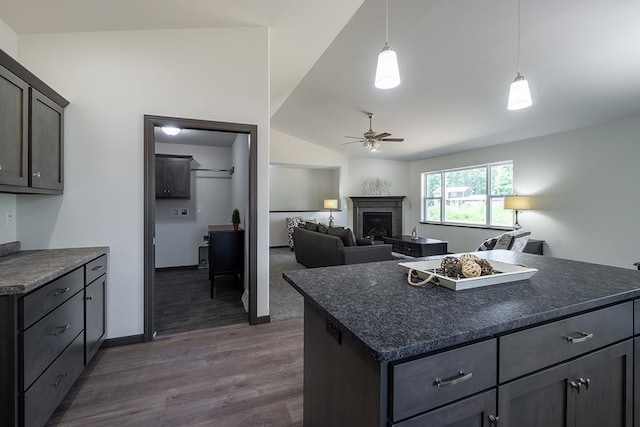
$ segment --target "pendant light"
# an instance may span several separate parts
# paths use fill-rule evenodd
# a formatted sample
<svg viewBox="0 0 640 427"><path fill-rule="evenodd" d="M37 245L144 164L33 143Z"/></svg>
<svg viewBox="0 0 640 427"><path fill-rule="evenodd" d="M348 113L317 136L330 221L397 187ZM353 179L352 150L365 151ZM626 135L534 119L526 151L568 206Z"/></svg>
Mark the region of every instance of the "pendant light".
<svg viewBox="0 0 640 427"><path fill-rule="evenodd" d="M400 78L396 52L388 45L388 0L386 0L386 37L384 46L378 57L375 79L375 86L380 89L390 89L400 85Z"/></svg>
<svg viewBox="0 0 640 427"><path fill-rule="evenodd" d="M516 76L510 87L508 102L508 110L517 110L526 108L532 105L532 100L528 82L520 72L520 56L521 34L520 0L518 0L517 19L517 67L518 71Z"/></svg>

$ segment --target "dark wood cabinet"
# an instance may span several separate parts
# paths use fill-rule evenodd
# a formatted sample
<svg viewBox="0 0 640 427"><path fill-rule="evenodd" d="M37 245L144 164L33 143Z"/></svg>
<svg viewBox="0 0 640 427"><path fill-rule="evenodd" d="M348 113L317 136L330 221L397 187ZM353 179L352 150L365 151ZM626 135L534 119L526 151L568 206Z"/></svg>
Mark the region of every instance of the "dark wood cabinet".
<svg viewBox="0 0 640 427"><path fill-rule="evenodd" d="M64 123L64 108L70 103L4 52L0 50L0 141L0 192L46 194L62 194L64 171L63 157Z"/></svg>
<svg viewBox="0 0 640 427"><path fill-rule="evenodd" d="M191 166L192 156L164 155L156 154L156 198L190 198Z"/></svg>
<svg viewBox="0 0 640 427"><path fill-rule="evenodd" d="M105 337L105 292L107 280L106 270L107 256L104 255L26 294L0 295L0 398L0 418L3 426L43 426L101 345ZM90 284L85 281L99 274Z"/></svg>
<svg viewBox="0 0 640 427"><path fill-rule="evenodd" d="M497 426L496 407L497 399L495 390L491 390L463 400L415 417L393 425L393 427L419 427L428 426L451 427L459 426L470 427L480 427Z"/></svg>
<svg viewBox="0 0 640 427"><path fill-rule="evenodd" d="M594 426L632 426L632 368L633 347L631 339L571 361L523 378L499 387L498 395L500 424L510 426L534 427L575 426L585 427Z"/></svg>
<svg viewBox="0 0 640 427"><path fill-rule="evenodd" d="M238 275L241 283L244 270L244 230L240 229L235 231L232 226L220 225L222 226L209 226L208 230L209 250L209 276L211 283L211 299L216 297L215 277L221 275Z"/></svg>
<svg viewBox="0 0 640 427"><path fill-rule="evenodd" d="M28 91L29 87L27 83L20 79L5 68L0 67L0 135L2 142L0 146L0 184L15 186L28 186Z"/></svg>
<svg viewBox="0 0 640 427"><path fill-rule="evenodd" d="M524 249L523 248L523 252L528 253L540 255L543 255L543 245L545 241L541 240L531 239L529 239Z"/></svg>
<svg viewBox="0 0 640 427"><path fill-rule="evenodd" d="M35 89L31 88L30 119L30 187L63 191L63 108Z"/></svg>
<svg viewBox="0 0 640 427"><path fill-rule="evenodd" d="M447 253L447 248L448 242L436 239L420 237L415 238L415 239L410 236L395 236L391 237L382 237L384 243L392 244L392 251L404 255L412 257L420 257L436 255L442 255Z"/></svg>

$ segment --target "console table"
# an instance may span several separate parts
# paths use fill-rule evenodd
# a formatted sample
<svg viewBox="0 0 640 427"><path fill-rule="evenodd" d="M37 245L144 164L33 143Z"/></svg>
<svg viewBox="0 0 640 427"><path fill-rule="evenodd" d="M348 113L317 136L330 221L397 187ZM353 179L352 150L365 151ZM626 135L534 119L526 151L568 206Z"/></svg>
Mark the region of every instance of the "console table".
<svg viewBox="0 0 640 427"><path fill-rule="evenodd" d="M244 230L240 229L235 231L232 225L211 225L208 227L209 255L209 278L211 282L211 298L216 298L215 276L224 275L239 275L241 283L244 270Z"/></svg>
<svg viewBox="0 0 640 427"><path fill-rule="evenodd" d="M543 255L543 245L545 241L543 240L529 239L523 251L523 252L528 253L540 255Z"/></svg>
<svg viewBox="0 0 640 427"><path fill-rule="evenodd" d="M447 241L421 237L414 239L410 236L394 236L392 237L383 237L384 243L393 244L392 251L405 255L414 257L418 257L447 254Z"/></svg>

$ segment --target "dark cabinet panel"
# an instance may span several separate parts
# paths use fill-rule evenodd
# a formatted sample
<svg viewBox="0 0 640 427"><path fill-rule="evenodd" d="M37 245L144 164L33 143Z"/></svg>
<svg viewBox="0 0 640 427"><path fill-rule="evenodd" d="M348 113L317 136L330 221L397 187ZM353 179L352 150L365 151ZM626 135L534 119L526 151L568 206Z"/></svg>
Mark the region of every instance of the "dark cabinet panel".
<svg viewBox="0 0 640 427"><path fill-rule="evenodd" d="M191 164L191 156L172 156L156 155L156 198L190 198Z"/></svg>
<svg viewBox="0 0 640 427"><path fill-rule="evenodd" d="M30 134L30 186L33 187L54 190L63 190L63 108L36 90L31 88Z"/></svg>
<svg viewBox="0 0 640 427"><path fill-rule="evenodd" d="M393 425L395 427L418 427L429 426L452 427L484 427L496 425L496 390L491 390L449 405L439 409L415 417Z"/></svg>
<svg viewBox="0 0 640 427"><path fill-rule="evenodd" d="M244 230L235 231L228 225L229 230L225 230L226 226L211 226L209 229L209 275L211 283L211 298L215 298L216 294L215 283L215 276L222 275L238 275L242 278L244 270Z"/></svg>
<svg viewBox="0 0 640 427"><path fill-rule="evenodd" d="M106 333L105 316L106 288L107 280L107 275L105 274L85 288L85 358L84 356L85 365L89 363L104 341Z"/></svg>
<svg viewBox="0 0 640 427"><path fill-rule="evenodd" d="M0 184L20 186L27 186L28 182L28 91L29 85L4 68L0 67L0 130L1 134L0 155Z"/></svg>

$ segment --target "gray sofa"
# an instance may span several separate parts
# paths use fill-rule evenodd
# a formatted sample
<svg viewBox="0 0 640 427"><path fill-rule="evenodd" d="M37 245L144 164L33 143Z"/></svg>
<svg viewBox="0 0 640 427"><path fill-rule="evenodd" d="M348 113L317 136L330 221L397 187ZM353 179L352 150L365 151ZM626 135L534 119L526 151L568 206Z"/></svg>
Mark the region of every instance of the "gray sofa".
<svg viewBox="0 0 640 427"><path fill-rule="evenodd" d="M296 261L309 268L382 261L392 260L391 249L393 245L387 244L375 244L345 246L342 238L338 236L310 230L298 227L294 229L293 236Z"/></svg>

